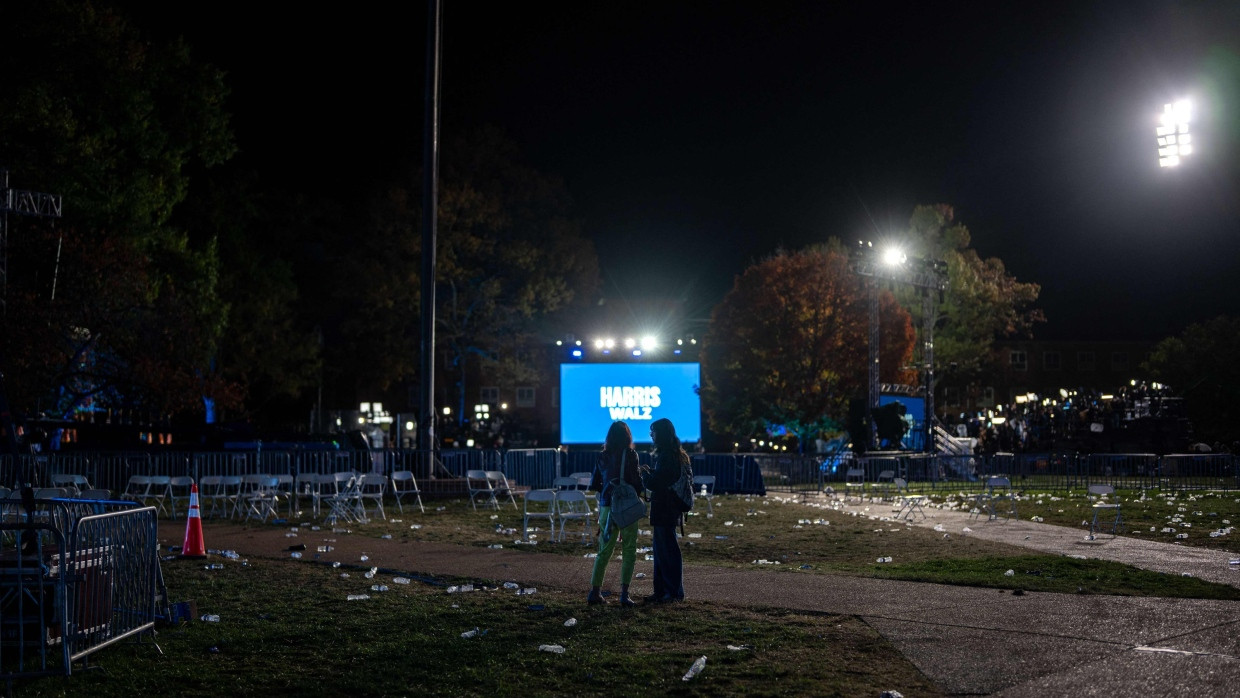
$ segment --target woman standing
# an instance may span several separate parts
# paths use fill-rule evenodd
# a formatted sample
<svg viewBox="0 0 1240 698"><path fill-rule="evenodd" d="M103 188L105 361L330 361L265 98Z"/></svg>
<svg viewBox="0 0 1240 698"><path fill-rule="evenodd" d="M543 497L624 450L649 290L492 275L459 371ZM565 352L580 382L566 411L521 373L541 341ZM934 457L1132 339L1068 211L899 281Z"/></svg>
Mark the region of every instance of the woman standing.
<svg viewBox="0 0 1240 698"><path fill-rule="evenodd" d="M650 433L655 447L654 466L643 478L650 493L650 520L653 531L653 549L654 563L653 578L654 594L646 600L656 602L683 601L685 597L682 580L682 558L676 535L676 528L682 517L677 495L671 488L691 461L683 449L671 421L665 418L653 422Z"/></svg>
<svg viewBox="0 0 1240 698"><path fill-rule="evenodd" d="M593 605L606 603L600 591L608 564L611 559L618 534L622 544L621 587L620 605L628 607L635 605L629 596L629 586L634 574L638 529L638 521L625 528L613 527L609 519L611 496L614 482L621 480L623 470L623 481L631 485L639 492L643 489L638 456L634 449L631 431L625 422L617 421L612 424L607 434L603 450L596 461L590 489L596 492L599 509L599 550L594 563L590 591L586 602Z"/></svg>

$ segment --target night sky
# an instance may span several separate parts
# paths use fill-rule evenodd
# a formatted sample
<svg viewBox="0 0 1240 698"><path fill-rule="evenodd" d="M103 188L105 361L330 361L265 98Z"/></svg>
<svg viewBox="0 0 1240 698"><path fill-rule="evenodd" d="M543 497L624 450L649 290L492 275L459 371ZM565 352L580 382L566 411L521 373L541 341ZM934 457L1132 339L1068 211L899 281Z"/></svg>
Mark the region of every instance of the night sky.
<svg viewBox="0 0 1240 698"><path fill-rule="evenodd" d="M706 317L747 264L782 247L794 249L829 238L882 240L899 234L917 203L951 203L983 256L998 256L1019 280L1040 283L1048 321L1035 336L1064 339L1157 339L1180 331L1189 322L1240 309L1240 132L1240 2L701 2L571 3L444 0L442 128L445 134L480 123L500 124L520 147L527 165L563 177L603 263L605 294L615 302L667 297L684 301L690 317ZM157 16L120 5L153 38L184 35L198 57L228 71L241 162L260 171L267 182L321 196L355 197L420 154L425 18L421 2L383 11L351 7L258 16L251 2L183 2ZM1154 129L1163 103L1192 97L1199 113L1198 153L1175 171L1158 168Z"/></svg>

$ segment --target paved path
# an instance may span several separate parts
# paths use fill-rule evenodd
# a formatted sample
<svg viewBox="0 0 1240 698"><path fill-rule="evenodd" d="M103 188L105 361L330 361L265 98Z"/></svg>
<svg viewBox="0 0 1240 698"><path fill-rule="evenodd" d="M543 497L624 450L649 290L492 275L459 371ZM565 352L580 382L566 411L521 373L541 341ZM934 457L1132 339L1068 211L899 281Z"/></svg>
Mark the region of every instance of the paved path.
<svg viewBox="0 0 1240 698"><path fill-rule="evenodd" d="M1240 565L1229 565L1231 560L1240 558L1237 554L1188 546L1099 533L1094 540L1088 540L1088 530L1020 520L974 518L964 511L925 507L926 518L916 520L915 525L932 528L937 526L957 536L967 528L972 536L1055 554L1082 556L1119 562L1145 569L1172 574L1189 574L1205 580L1240 587ZM872 501L863 502L822 499L840 510L868 516L889 517L894 514L892 504ZM1240 686L1235 694L1240 695Z"/></svg>
<svg viewBox="0 0 1240 698"><path fill-rule="evenodd" d="M869 623L944 691L959 695L1046 696L1234 696L1240 694L1240 602L1029 593L1019 596L998 590L851 577L687 565L684 584L692 599L853 615ZM585 592L592 563L580 557L391 540L302 530L298 539L313 550L321 538L335 538L333 553L322 554L322 560L356 565L363 551L381 568L417 574L456 575ZM1129 561L1153 555L1148 566L1190 565L1202 578L1213 578L1220 559L1213 554L1199 558L1192 549L1120 538L1092 545L1077 545L1081 532L1025 522L969 522L956 513L933 510L925 525L970 526L976 535L1039 549ZM288 558L287 526L246 527L209 521L206 526L207 545L214 549L232 549L247 557ZM175 525L166 529L164 544L180 544ZM649 594L648 578L634 583L635 594ZM1225 555L1218 577L1231 581ZM870 504L875 515L890 513Z"/></svg>

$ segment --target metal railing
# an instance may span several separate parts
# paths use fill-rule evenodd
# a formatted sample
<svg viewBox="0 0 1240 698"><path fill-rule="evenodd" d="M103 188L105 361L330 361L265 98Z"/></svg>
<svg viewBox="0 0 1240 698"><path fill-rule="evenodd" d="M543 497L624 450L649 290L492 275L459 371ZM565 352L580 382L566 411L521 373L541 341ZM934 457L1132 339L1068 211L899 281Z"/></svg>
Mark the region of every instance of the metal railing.
<svg viewBox="0 0 1240 698"><path fill-rule="evenodd" d="M823 455L747 454L692 454L694 474L716 476L718 492L760 494L769 489L788 492L820 491L843 483L848 469L862 468L867 482L876 482L885 471L911 482L971 489L992 475L1006 475L1025 488L1062 489L1097 483L1110 484L1118 488L1239 489L1235 456L1228 454L1085 454L1065 453L927 454L899 452L855 456L849 453ZM500 470L519 487L549 488L554 478L577 472L592 472L598 455L594 450L516 449L508 451L463 449L437 452L409 450L352 451L278 451L166 453L87 452L0 458L0 483L11 484L20 470L29 467L39 485L47 485L55 474L81 474L94 486L122 493L132 475L188 475L198 481L209 475L284 475L375 472L390 476L396 470L411 470L418 479L463 478L467 470ZM642 463L649 466L652 457L648 451L638 451Z"/></svg>
<svg viewBox="0 0 1240 698"><path fill-rule="evenodd" d="M0 677L10 683L17 678L52 674L71 675L74 662L84 662L89 655L113 643L154 631L159 582L155 509L119 501L42 499L28 511L16 498L0 500Z"/></svg>

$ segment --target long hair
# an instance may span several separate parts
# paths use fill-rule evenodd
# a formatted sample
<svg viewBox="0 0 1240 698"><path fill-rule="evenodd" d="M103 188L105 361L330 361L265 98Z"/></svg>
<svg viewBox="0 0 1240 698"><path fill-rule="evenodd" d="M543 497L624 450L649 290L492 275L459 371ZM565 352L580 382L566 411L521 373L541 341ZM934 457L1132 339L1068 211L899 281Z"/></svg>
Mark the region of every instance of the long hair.
<svg viewBox="0 0 1240 698"><path fill-rule="evenodd" d="M681 443L676 434L673 423L668 418L662 418L652 423L651 428L654 445L656 450L661 457L675 458L683 464L689 462L688 454L683 450Z"/></svg>
<svg viewBox="0 0 1240 698"><path fill-rule="evenodd" d="M610 453L621 452L631 447L633 443L633 439L631 431L627 424L622 421L617 421L612 423L608 431L604 444L603 451Z"/></svg>

